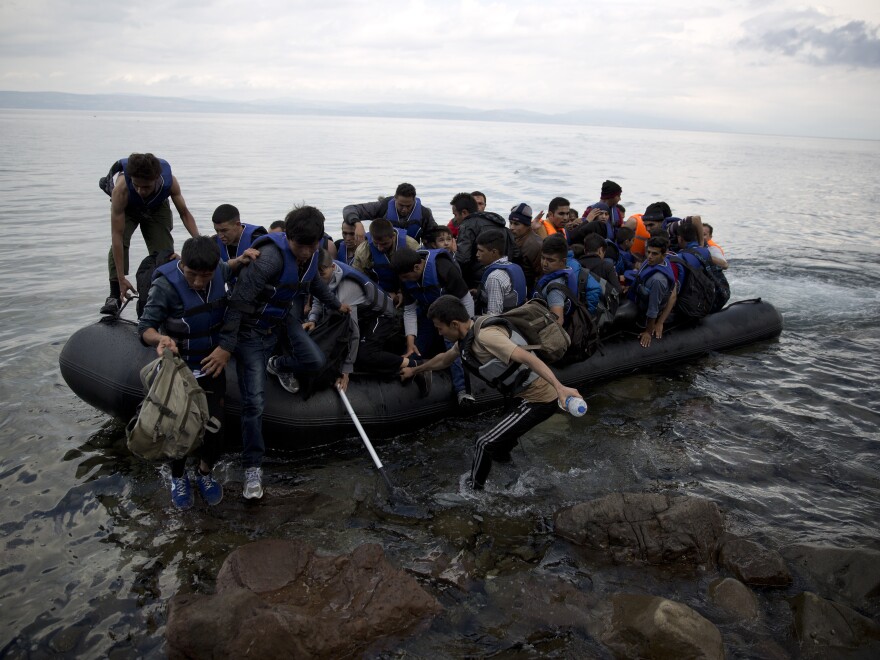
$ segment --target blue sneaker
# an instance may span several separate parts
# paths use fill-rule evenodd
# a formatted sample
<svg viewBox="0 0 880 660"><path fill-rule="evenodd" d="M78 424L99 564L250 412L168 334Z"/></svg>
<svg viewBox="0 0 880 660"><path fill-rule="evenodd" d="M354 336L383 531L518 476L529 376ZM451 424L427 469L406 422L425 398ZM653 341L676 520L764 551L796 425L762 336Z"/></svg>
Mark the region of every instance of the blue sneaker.
<svg viewBox="0 0 880 660"><path fill-rule="evenodd" d="M212 474L203 474L197 468L196 475L196 483L200 494L207 504L211 506L218 504L222 500L223 494L223 489L221 484L213 478Z"/></svg>
<svg viewBox="0 0 880 660"><path fill-rule="evenodd" d="M193 498L188 477L185 473L183 476L176 478L172 477L171 482L171 497L173 505L178 509L182 510L189 509L193 504Z"/></svg>

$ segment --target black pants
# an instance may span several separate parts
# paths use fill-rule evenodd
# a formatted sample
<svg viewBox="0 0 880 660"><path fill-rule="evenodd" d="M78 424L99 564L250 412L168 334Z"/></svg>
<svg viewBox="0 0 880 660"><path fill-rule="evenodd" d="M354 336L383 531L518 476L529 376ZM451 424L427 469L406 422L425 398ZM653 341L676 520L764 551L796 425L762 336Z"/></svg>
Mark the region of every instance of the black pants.
<svg viewBox="0 0 880 660"><path fill-rule="evenodd" d="M395 375L399 372L402 361L402 351L395 353L388 350L390 344L395 338L399 339L399 324L397 319L389 316L372 316L359 318L359 322L361 337L355 366L360 371L386 375Z"/></svg>
<svg viewBox="0 0 880 660"><path fill-rule="evenodd" d="M211 467L215 464L222 447L224 428L224 401L226 390L226 373L225 371L215 378L211 375L203 376L197 379L198 385L205 391L209 414L221 421L221 428L215 433L206 432L203 443L194 455ZM183 476L187 458L171 461L171 471L173 479Z"/></svg>
<svg viewBox="0 0 880 660"><path fill-rule="evenodd" d="M519 400L511 412L507 414L490 430L481 435L476 441L475 454L472 467L471 478L473 485L479 489L483 486L491 469L493 456L507 455L516 444L518 438L534 427L547 419L559 410L557 400L544 403L536 403Z"/></svg>

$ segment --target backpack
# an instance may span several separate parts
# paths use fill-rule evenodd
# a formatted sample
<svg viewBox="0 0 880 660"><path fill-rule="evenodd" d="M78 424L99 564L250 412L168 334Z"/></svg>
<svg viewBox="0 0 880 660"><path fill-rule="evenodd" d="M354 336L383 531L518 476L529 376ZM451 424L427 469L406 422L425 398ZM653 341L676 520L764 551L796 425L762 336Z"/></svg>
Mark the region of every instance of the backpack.
<svg viewBox="0 0 880 660"><path fill-rule="evenodd" d="M570 338L570 345L564 356L567 362L579 362L584 360L594 353L598 346L599 341L597 324L589 312L585 302L586 286L587 279L591 276L587 269L582 269L578 276L577 292L572 291L565 285L559 282L553 282L547 286L547 291L559 290L564 293L570 304L570 309L564 320L563 327Z"/></svg>
<svg viewBox="0 0 880 660"><path fill-rule="evenodd" d="M715 283L713 278L709 276L703 268L697 268L678 256L668 256L669 263L677 264L687 269L687 275L678 293L674 308L687 318L694 320L702 319L711 312L715 303Z"/></svg>
<svg viewBox="0 0 880 660"><path fill-rule="evenodd" d="M124 171L122 166L117 159L110 168L107 175L100 178L98 184L100 189L104 191L108 196L112 196L114 185L114 176Z"/></svg>
<svg viewBox="0 0 880 660"><path fill-rule="evenodd" d="M535 354L547 364L551 364L561 359L567 351L571 342L570 338L563 328L558 324L556 315L550 311L545 300L537 298L528 300L524 304L498 315L510 323L528 343L529 347L534 347Z"/></svg>
<svg viewBox="0 0 880 660"><path fill-rule="evenodd" d="M712 278L715 288L715 299L710 312L713 313L721 310L728 301L730 297L730 286L722 269L710 261L706 261L695 249L691 248L684 251L694 255L701 263L705 272Z"/></svg>
<svg viewBox="0 0 880 660"><path fill-rule="evenodd" d="M136 309L138 319L142 316L148 297L148 293L151 285L154 272L157 268L171 261L174 250L162 249L164 250L155 251L143 259L137 270L135 278L137 290L139 294Z"/></svg>
<svg viewBox="0 0 880 660"><path fill-rule="evenodd" d="M620 295L619 290L615 289L605 278L599 277L594 277L599 283L601 290L600 297L596 313L596 323L597 327L600 332L612 326L619 306L619 299Z"/></svg>
<svg viewBox="0 0 880 660"><path fill-rule="evenodd" d="M220 429L220 421L209 415L207 400L204 390L199 386L193 373L182 359L166 349L162 356L146 365L139 373L146 395L126 428L127 445L133 454L149 460L166 459L181 459L193 453L202 443L206 431L214 433Z"/></svg>
<svg viewBox="0 0 880 660"><path fill-rule="evenodd" d="M349 342L353 330L350 316L334 310L327 312L308 336L315 342L327 358L324 367L318 371L309 373L299 377L301 385L300 393L304 401L320 390L330 388L341 375L341 370L349 351Z"/></svg>

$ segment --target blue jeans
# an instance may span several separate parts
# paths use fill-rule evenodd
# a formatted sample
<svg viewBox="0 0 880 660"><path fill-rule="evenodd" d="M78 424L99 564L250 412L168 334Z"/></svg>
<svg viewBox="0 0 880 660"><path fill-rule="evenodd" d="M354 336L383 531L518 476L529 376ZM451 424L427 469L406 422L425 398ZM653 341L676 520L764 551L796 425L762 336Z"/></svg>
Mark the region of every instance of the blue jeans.
<svg viewBox="0 0 880 660"><path fill-rule="evenodd" d="M318 371L326 365L326 355L303 328L298 316L291 314L285 319L285 326L291 354L278 357L277 363L282 371L298 374L306 372L313 372Z"/></svg>
<svg viewBox="0 0 880 660"><path fill-rule="evenodd" d="M428 359L452 347L453 343L446 340L439 334L433 324L420 309L418 315L418 328L416 338L416 345L423 359ZM450 367L450 374L455 393L467 391L465 376L461 361L458 357Z"/></svg>
<svg viewBox="0 0 880 660"><path fill-rule="evenodd" d="M244 468L260 466L265 452L265 445L261 425L265 399L265 388L267 376L266 363L274 351L277 341L277 333L264 334L253 328L240 332L235 353L238 384L241 401L241 427L243 447L242 460Z"/></svg>

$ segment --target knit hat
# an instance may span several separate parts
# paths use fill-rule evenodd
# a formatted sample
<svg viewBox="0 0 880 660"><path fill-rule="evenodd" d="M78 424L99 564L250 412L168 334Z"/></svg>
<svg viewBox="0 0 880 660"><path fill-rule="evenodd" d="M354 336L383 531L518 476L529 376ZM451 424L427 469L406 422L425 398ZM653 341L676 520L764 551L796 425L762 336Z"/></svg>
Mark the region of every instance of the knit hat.
<svg viewBox="0 0 880 660"><path fill-rule="evenodd" d="M532 210L530 206L525 203L520 203L512 208L509 217L509 222L513 223L514 222L527 225L531 225L532 219Z"/></svg>
<svg viewBox="0 0 880 660"><path fill-rule="evenodd" d="M603 181L600 198L605 199L611 198L617 195L622 193L622 189L620 185L610 180Z"/></svg>
<svg viewBox="0 0 880 660"><path fill-rule="evenodd" d="M654 202L647 207L643 216L643 220L660 222L672 215L670 208L665 202Z"/></svg>

